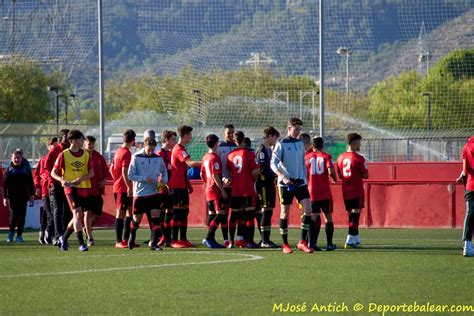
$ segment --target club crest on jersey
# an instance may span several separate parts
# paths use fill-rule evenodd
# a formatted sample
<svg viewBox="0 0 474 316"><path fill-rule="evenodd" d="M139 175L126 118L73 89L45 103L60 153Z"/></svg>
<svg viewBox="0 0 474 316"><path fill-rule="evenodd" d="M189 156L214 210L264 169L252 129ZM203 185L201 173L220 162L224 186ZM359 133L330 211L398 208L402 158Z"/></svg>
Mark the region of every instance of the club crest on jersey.
<svg viewBox="0 0 474 316"><path fill-rule="evenodd" d="M71 163L71 167L72 165L75 169L79 169L83 167L85 165L82 162L78 161L73 161L75 162Z"/></svg>
<svg viewBox="0 0 474 316"><path fill-rule="evenodd" d="M188 155L186 151L183 151L182 154L185 159Z"/></svg>
<svg viewBox="0 0 474 316"><path fill-rule="evenodd" d="M215 163L214 165L214 169L217 170L221 169L220 168L218 163Z"/></svg>

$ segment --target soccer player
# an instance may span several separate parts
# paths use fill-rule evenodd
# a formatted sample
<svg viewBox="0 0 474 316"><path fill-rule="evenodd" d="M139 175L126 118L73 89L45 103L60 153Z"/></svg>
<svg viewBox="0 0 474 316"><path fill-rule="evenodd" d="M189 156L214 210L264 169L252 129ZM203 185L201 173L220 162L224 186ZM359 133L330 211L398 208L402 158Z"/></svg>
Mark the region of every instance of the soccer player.
<svg viewBox="0 0 474 316"><path fill-rule="evenodd" d="M238 225L241 224L241 231L235 244L237 247L257 248L254 239L255 194L254 183L260 173L259 166L256 162L255 153L244 146L244 140L245 136L242 131L237 131L234 135L234 141L238 147L228 154L227 159L227 167L232 183L231 196L232 194L231 205L232 215L235 219ZM235 230L230 230L230 241L232 246L234 240Z"/></svg>
<svg viewBox="0 0 474 316"><path fill-rule="evenodd" d="M466 213L464 222L463 237L463 257L469 257L474 256L474 252L472 246L472 236L474 229L474 135L469 138L462 151L463 170L460 176L457 180L458 183L462 182L465 186L465 190L464 195L466 203Z"/></svg>
<svg viewBox="0 0 474 316"><path fill-rule="evenodd" d="M219 151L222 164L222 171L224 187L227 193L227 197L224 201L224 207L227 215L226 216L221 224L221 228L223 236L224 242L224 247L230 247L234 246L230 242L228 237L229 229L234 231L235 235L236 223L235 218L232 218L232 212L230 212L231 187L231 183L229 179L229 173L227 169L227 157L230 152L236 148L234 141L234 125L230 124L226 124L224 127L224 141L219 144ZM229 213L231 213L231 217L229 221L228 219Z"/></svg>
<svg viewBox="0 0 474 316"><path fill-rule="evenodd" d="M168 180L167 169L162 159L154 153L157 143L154 138L149 137L144 140L144 152L132 156L131 162L128 171L128 178L133 181L133 220L131 224L131 231L128 243L128 247L131 251L135 246L136 233L144 214L150 213L151 223L150 227L151 233L151 241L150 250L163 250L158 246L159 236L161 230L160 223L161 221L160 214L162 206L162 196L161 187L165 186Z"/></svg>
<svg viewBox="0 0 474 316"><path fill-rule="evenodd" d="M171 241L171 221L173 214L173 209L172 196L170 190L166 190L166 195L162 197L163 201L163 210L161 216L163 220L162 228L163 232L163 236L159 243L160 246L165 246L170 247ZM162 133L162 146L157 153L158 156L162 158L167 168L168 175L168 179L170 178L171 170L171 156L172 150L176 143L177 136L176 132L172 131L164 130Z"/></svg>
<svg viewBox="0 0 474 316"><path fill-rule="evenodd" d="M301 133L299 137L299 139L303 142L305 154L312 151L311 146L311 138L309 134L307 133Z"/></svg>
<svg viewBox="0 0 474 316"><path fill-rule="evenodd" d="M279 247L270 240L271 228L271 222L273 214L273 210L276 205L276 190L275 185L276 175L272 170L270 164L272 153L272 148L278 140L280 132L271 126L264 129L263 134L263 143L258 146L256 153L257 160L260 167L260 175L257 180L256 185L258 196L258 207L255 214L258 221L260 217L260 224L262 232L262 237L261 248L275 248ZM257 215L260 212L260 216Z"/></svg>
<svg viewBox="0 0 474 316"><path fill-rule="evenodd" d="M303 122L298 118L292 118L288 121L287 128L287 136L282 140L276 143L272 156L271 163L271 168L278 176L278 184L280 199L281 210L280 215L280 231L283 242L282 249L284 254L289 254L293 252L288 243L288 219L290 209L294 196L302 206L303 214L301 228L301 237L297 245L297 248L307 253L313 253L313 249L309 248L306 240L311 223L311 210L306 177L306 170L304 158L305 152L303 142L298 138L302 130ZM310 240L311 245L311 236L309 236Z"/></svg>
<svg viewBox="0 0 474 316"><path fill-rule="evenodd" d="M104 157L98 152L95 149L96 138L92 136L86 136L85 148L89 153L93 165L94 175L91 179L91 186L88 204L85 210L85 216L84 223L87 240L87 244L89 247L94 245L94 239L92 233L92 229L98 221L102 213L103 203L102 195L105 194L105 186L107 178L108 168Z"/></svg>
<svg viewBox="0 0 474 316"><path fill-rule="evenodd" d="M187 171L188 167L192 168L201 166L201 162L191 160L185 146L191 142L193 128L189 126L183 125L178 128L179 141L177 145L173 147L171 158L171 176L168 185L173 192L173 217L171 221L172 235L171 247L176 248L185 248L192 247L192 245L187 239L187 230L189 210L189 195L193 190L188 178L187 177ZM180 233L180 238L178 241L178 236Z"/></svg>
<svg viewBox="0 0 474 316"><path fill-rule="evenodd" d="M223 199L227 197L222 181L222 163L218 154L219 139L216 135L211 134L206 137L206 144L209 149L202 159L201 172L201 177L205 184L205 190L208 213L208 219L209 221L207 237L203 239L202 244L209 248L224 248L224 246L219 244L215 239L215 233L218 227L224 220L227 216L227 214L223 204Z"/></svg>
<svg viewBox="0 0 474 316"><path fill-rule="evenodd" d="M252 151L253 151L251 141L252 140L248 137L244 137L244 148L248 149Z"/></svg>
<svg viewBox="0 0 474 316"><path fill-rule="evenodd" d="M349 215L349 229L347 238L345 244L345 249L358 248L361 244L358 227L359 225L360 214L364 206L364 196L363 179L368 179L369 175L366 161L364 157L357 153L360 151L362 137L356 133L352 133L347 135L348 150L340 155L337 160L338 173L340 178L342 181L342 191L345 207Z"/></svg>
<svg viewBox="0 0 474 316"><path fill-rule="evenodd" d="M130 129L124 132L123 137L123 144L116 151L110 167L110 172L114 181L113 190L117 208L116 212L115 225L116 239L115 248L128 248L127 242L130 234L130 224L132 220L131 208L132 206L132 194L133 190L131 181L128 178L128 170L132 156L131 149L135 144L136 133Z"/></svg>
<svg viewBox="0 0 474 316"><path fill-rule="evenodd" d="M49 195L53 216L55 233L53 239L53 245L58 245L59 237L63 235L66 227L70 221L72 214L68 203L64 194L64 190L60 182L54 180L51 176L52 170L59 154L70 147L70 144L68 140L68 129L64 129L60 131L60 143L55 146L50 150L46 159L44 170L48 179Z"/></svg>
<svg viewBox="0 0 474 316"><path fill-rule="evenodd" d="M40 221L41 225L39 235L39 242L42 244L51 244L54 233L54 218L51 210L50 199L49 200L48 175L45 171L45 164L47 157L47 153L45 156L41 157L34 172L34 181L36 192L36 196L40 196L42 200L42 206L40 210ZM52 137L54 138L49 139L47 145L48 153L56 145L57 141L57 137Z"/></svg>
<svg viewBox="0 0 474 316"><path fill-rule="evenodd" d="M312 223L313 229L309 230L313 235L312 240L314 244L308 245L317 252L322 250L317 246L317 242L321 226L321 219L320 215L321 211L324 213L326 220L325 230L327 239L327 245L326 250L331 251L337 248L333 241L334 226L332 218L333 206L332 196L329 184L329 177L331 177L334 184L336 181L336 176L331 155L323 151L324 142L322 137L314 137L312 146L313 148L305 154L305 160L307 171L308 183L312 212Z"/></svg>
<svg viewBox="0 0 474 316"><path fill-rule="evenodd" d="M68 239L75 231L79 244L79 251L88 251L88 247L84 243L82 228L82 222L84 217L83 210L86 205L91 185L90 179L94 176L92 161L88 152L83 150L84 136L79 130L71 130L68 134L68 140L70 143L70 148L59 154L52 171L51 176L62 185L73 216L67 227L64 235L59 238L60 247L63 251L67 251L69 247L68 243Z"/></svg>

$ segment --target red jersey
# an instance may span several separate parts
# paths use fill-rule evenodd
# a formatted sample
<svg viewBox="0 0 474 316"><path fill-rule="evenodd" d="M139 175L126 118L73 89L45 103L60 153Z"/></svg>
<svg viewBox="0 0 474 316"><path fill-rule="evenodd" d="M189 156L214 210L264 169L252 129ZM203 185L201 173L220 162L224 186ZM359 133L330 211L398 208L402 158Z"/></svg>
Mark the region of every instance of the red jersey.
<svg viewBox="0 0 474 316"><path fill-rule="evenodd" d="M256 161L255 153L248 149L242 148L237 148L229 153L227 157L227 168L230 174L232 182L232 187L231 192L232 196L251 196L255 195L254 183L254 179L252 173L253 169L259 169L259 166Z"/></svg>
<svg viewBox="0 0 474 316"><path fill-rule="evenodd" d="M105 192L105 188L99 188L99 182L103 181L107 176L108 170L106 162L103 156L97 151L93 150L90 154L90 159L92 163L94 174L94 176L90 179L91 183L90 195L98 196L99 195L103 195Z"/></svg>
<svg viewBox="0 0 474 316"><path fill-rule="evenodd" d="M114 180L113 189L113 193L127 193L127 186L123 177L122 168L128 168L130 164L132 155L130 150L126 147L119 147L115 153L112 163L113 164L112 175Z"/></svg>
<svg viewBox="0 0 474 316"><path fill-rule="evenodd" d="M46 159L44 166L44 169L46 173L47 183L48 189L54 183L60 184L59 183L59 182L55 180L51 177L51 172L58 157L60 153L69 148L60 143L61 144L56 144L49 152Z"/></svg>
<svg viewBox="0 0 474 316"><path fill-rule="evenodd" d="M168 185L170 189L180 188L181 189L187 189L187 174L188 166L186 161L190 159L190 156L184 145L178 144L174 146L171 155L171 177L169 177Z"/></svg>
<svg viewBox="0 0 474 316"><path fill-rule="evenodd" d="M342 180L342 188L343 198L346 200L350 199L364 196L363 180L362 175L364 173L368 173L367 165L364 157L357 153L353 152L344 152L338 157L337 162L338 172Z"/></svg>
<svg viewBox="0 0 474 316"><path fill-rule="evenodd" d="M173 151L162 148L160 148L157 153L158 156L161 157L167 169L168 179L168 183L169 181L172 167L171 166L171 158L172 152ZM167 186L163 188L162 193L163 194L169 194L167 187L168 188Z"/></svg>
<svg viewBox="0 0 474 316"><path fill-rule="evenodd" d="M170 173L172 168L171 163L172 150L167 150L161 147L157 153L158 156L161 157L167 169L168 173L168 178L170 177Z"/></svg>
<svg viewBox="0 0 474 316"><path fill-rule="evenodd" d="M53 169L57 171L60 175L64 175L64 173L67 173L66 168L67 167L65 162L64 153L60 153L54 165ZM90 192L90 188L75 188L77 189L77 193L79 196L88 197ZM81 149L79 151L75 153L71 151L69 152L75 157L81 157L84 155L84 151L85 150ZM89 155L89 159L87 161L87 170L89 170L93 169L92 158L91 160ZM64 187L64 190L66 194L68 194L72 193L72 187Z"/></svg>
<svg viewBox="0 0 474 316"><path fill-rule="evenodd" d="M217 200L222 197L222 193L215 182L213 175L217 174L219 178L222 178L222 163L220 158L218 154L212 153L208 153L204 155L202 160L201 171L202 179L205 183L206 202L207 201Z"/></svg>
<svg viewBox="0 0 474 316"><path fill-rule="evenodd" d="M311 201L320 201L330 199L332 196L329 183L329 174L328 169L333 168L332 157L331 155L324 152L318 151L308 151L305 155L305 162L307 171L308 187Z"/></svg>
<svg viewBox="0 0 474 316"><path fill-rule="evenodd" d="M466 186L466 190L470 191L474 191L474 136L471 136L466 144L463 148L462 153L462 159L467 161L466 162L466 170L464 170L466 173L467 179Z"/></svg>
<svg viewBox="0 0 474 316"><path fill-rule="evenodd" d="M49 181L48 180L48 174L45 170L45 165L47 158L48 155L44 155L46 156L41 157L36 167L33 175L34 177L34 183L35 189L40 188L41 188L41 193L42 197L44 197L48 196Z"/></svg>

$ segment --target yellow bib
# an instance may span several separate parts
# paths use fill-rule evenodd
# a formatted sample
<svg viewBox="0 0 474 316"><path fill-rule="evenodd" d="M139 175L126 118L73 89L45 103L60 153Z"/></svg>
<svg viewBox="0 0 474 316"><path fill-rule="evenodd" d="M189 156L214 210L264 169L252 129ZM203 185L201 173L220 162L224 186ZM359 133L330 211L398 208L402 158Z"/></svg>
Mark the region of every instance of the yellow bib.
<svg viewBox="0 0 474 316"><path fill-rule="evenodd" d="M66 181L72 181L80 177L87 175L88 173L89 152L83 149L83 154L79 157L75 157L71 152L69 148L63 151L65 169L63 171L63 176ZM90 180L86 180L75 186L78 188L91 188Z"/></svg>

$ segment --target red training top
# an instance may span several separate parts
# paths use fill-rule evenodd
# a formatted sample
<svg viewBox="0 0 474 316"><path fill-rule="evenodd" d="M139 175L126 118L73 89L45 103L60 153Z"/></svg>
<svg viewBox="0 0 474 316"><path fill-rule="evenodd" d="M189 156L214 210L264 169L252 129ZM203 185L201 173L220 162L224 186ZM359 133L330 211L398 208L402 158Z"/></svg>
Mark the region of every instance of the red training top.
<svg viewBox="0 0 474 316"><path fill-rule="evenodd" d="M190 159L190 156L185 147L185 146L178 144L174 146L171 155L171 177L169 177L168 185L171 190L176 188L183 189L187 189L187 174L188 166L186 161Z"/></svg>
<svg viewBox="0 0 474 316"><path fill-rule="evenodd" d="M58 181L54 180L51 176L51 172L58 157L60 153L69 148L65 146L61 143L59 143L54 146L49 152L47 156L46 161L44 165L44 169L46 173L47 183L48 188L52 186L53 183L60 184Z"/></svg>
<svg viewBox="0 0 474 316"><path fill-rule="evenodd" d="M311 201L320 201L330 199L332 198L329 182L329 174L328 169L333 167L332 159L331 155L321 151L310 151L305 154L305 162L307 171L308 187Z"/></svg>
<svg viewBox="0 0 474 316"><path fill-rule="evenodd" d="M466 173L467 179L466 186L466 190L470 191L474 191L474 136L471 136L466 144L463 148L462 153L462 159L467 161L466 162L466 170L464 170Z"/></svg>
<svg viewBox="0 0 474 316"><path fill-rule="evenodd" d="M230 172L232 183L232 187L231 192L232 196L251 196L255 195L254 180L251 172L255 169L259 169L259 165L257 164L256 159L255 153L248 149L242 148L237 148L229 153L227 157L227 168Z"/></svg>
<svg viewBox="0 0 474 316"><path fill-rule="evenodd" d="M201 171L202 179L205 183L205 187L206 201L217 200L222 197L222 194L215 182L213 175L217 174L222 179L222 163L220 158L218 154L212 153L208 153L204 155L202 160Z"/></svg>
<svg viewBox="0 0 474 316"><path fill-rule="evenodd" d="M363 180L362 175L364 173L368 173L366 162L364 157L357 153L353 152L344 152L338 157L337 162L338 171L339 175L342 180L342 188L343 198L346 200L364 196Z"/></svg>
<svg viewBox="0 0 474 316"><path fill-rule="evenodd" d="M49 182L48 181L48 174L45 170L45 165L47 158L48 155L44 155L46 156L41 157L36 167L33 175L34 179L34 183L35 189L40 188L41 188L41 197L47 197L48 195Z"/></svg>
<svg viewBox="0 0 474 316"><path fill-rule="evenodd" d="M90 179L91 183L90 195L98 196L99 195L103 195L105 192L105 188L99 188L99 183L104 180L107 176L108 170L106 162L104 158L100 153L94 150L90 154L90 161L92 161L94 176Z"/></svg>
<svg viewBox="0 0 474 316"><path fill-rule="evenodd" d="M113 164L112 175L114 180L113 189L113 193L127 193L127 186L123 177L122 168L127 168L130 164L132 155L130 150L126 147L119 147L115 153L112 163Z"/></svg>

